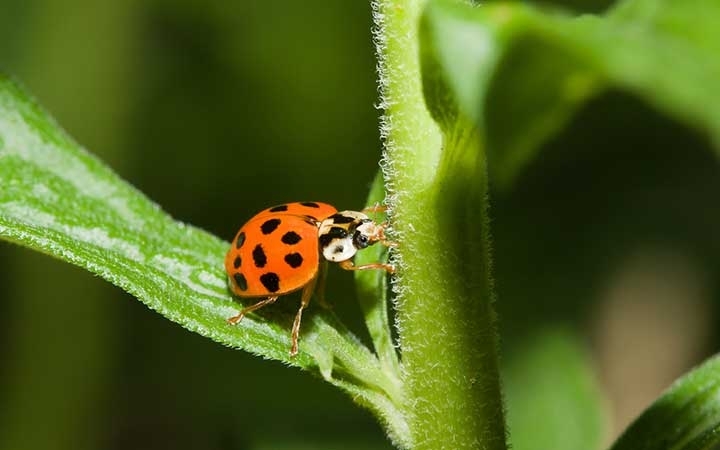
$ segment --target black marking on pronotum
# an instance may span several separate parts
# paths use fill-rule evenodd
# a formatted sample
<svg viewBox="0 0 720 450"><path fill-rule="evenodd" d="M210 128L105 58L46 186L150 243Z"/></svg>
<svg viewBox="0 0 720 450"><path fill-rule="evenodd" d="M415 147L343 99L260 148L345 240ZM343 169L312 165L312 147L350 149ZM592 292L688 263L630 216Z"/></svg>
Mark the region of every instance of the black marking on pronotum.
<svg viewBox="0 0 720 450"><path fill-rule="evenodd" d="M297 268L301 266L303 261L303 258L300 253L291 253L286 255L285 255L284 259L287 264L291 267L293 268Z"/></svg>
<svg viewBox="0 0 720 450"><path fill-rule="evenodd" d="M330 217L335 224L344 224L351 223L357 219L347 216L343 215L339 213Z"/></svg>
<svg viewBox="0 0 720 450"><path fill-rule="evenodd" d="M284 204L285 205L280 205L273 207L269 209L269 212L283 212L288 210L288 205Z"/></svg>
<svg viewBox="0 0 720 450"><path fill-rule="evenodd" d="M347 237L347 232L344 228L338 227L331 227L329 231L319 237L319 242L322 247L326 247L335 239L342 239Z"/></svg>
<svg viewBox="0 0 720 450"><path fill-rule="evenodd" d="M301 202L300 204L307 207L314 208L318 208L320 207L318 203L314 202Z"/></svg>
<svg viewBox="0 0 720 450"><path fill-rule="evenodd" d="M265 221L261 226L261 230L263 234L267 235L272 233L280 225L281 221L280 219L275 218Z"/></svg>
<svg viewBox="0 0 720 450"><path fill-rule="evenodd" d="M234 268L237 269L241 266L242 262L242 260L240 256L236 256L233 263Z"/></svg>
<svg viewBox="0 0 720 450"><path fill-rule="evenodd" d="M344 250L344 246L340 245L337 245L333 251L333 253L338 254L343 252Z"/></svg>
<svg viewBox="0 0 720 450"><path fill-rule="evenodd" d="M268 291L273 293L278 291L280 289L279 285L279 281L280 281L279 277L276 273L272 272L268 272L260 276L260 280L263 285Z"/></svg>
<svg viewBox="0 0 720 450"><path fill-rule="evenodd" d="M256 267L261 268L265 266L267 262L267 257L262 247L259 243L253 250L252 254L254 263Z"/></svg>
<svg viewBox="0 0 720 450"><path fill-rule="evenodd" d="M238 272L233 275L233 280L234 278L235 283L240 290L245 291L247 290L247 281L244 275L243 274Z"/></svg>
<svg viewBox="0 0 720 450"><path fill-rule="evenodd" d="M289 245L294 245L301 241L302 237L295 232L293 231L288 231L282 236L281 241L286 244Z"/></svg>
<svg viewBox="0 0 720 450"><path fill-rule="evenodd" d="M236 242L236 248L241 248L245 241L245 237L246 238L245 232L240 232L237 237Z"/></svg>

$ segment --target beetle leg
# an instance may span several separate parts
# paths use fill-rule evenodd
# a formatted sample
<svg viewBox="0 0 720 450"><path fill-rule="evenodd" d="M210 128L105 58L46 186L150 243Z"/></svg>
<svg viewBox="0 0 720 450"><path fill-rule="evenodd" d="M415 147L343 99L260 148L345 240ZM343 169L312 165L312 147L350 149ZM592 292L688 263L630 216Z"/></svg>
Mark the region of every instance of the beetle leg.
<svg viewBox="0 0 720 450"><path fill-rule="evenodd" d="M391 274L395 273L395 269L393 265L385 263L374 263L357 266L355 266L351 259L345 261L339 262L339 266L343 269L352 271L359 270L382 269Z"/></svg>
<svg viewBox="0 0 720 450"><path fill-rule="evenodd" d="M315 288L318 276L316 276L303 288L301 296L301 303L296 315L292 328L290 356L293 357L297 355L298 351L298 347L299 333L303 310L308 306Z"/></svg>
<svg viewBox="0 0 720 450"><path fill-rule="evenodd" d="M237 315L227 319L227 322L233 325L238 324L243 318L247 313L254 311L274 302L277 300L278 296L274 296L261 300L254 304L244 308Z"/></svg>
<svg viewBox="0 0 720 450"><path fill-rule="evenodd" d="M395 248L399 245L393 241L387 240L384 231L388 226L388 222L383 222L382 224L378 225L379 231L377 236L378 242L386 247L391 247Z"/></svg>
<svg viewBox="0 0 720 450"><path fill-rule="evenodd" d="M366 213L382 213L386 212L388 208L387 205L385 205L375 204L375 205L364 208L361 212Z"/></svg>
<svg viewBox="0 0 720 450"><path fill-rule="evenodd" d="M387 247L397 247L398 245L396 242L390 241L385 238L384 230L389 226L389 222L385 221L384 223L378 224L379 232L377 236L377 241L383 245ZM362 210L362 213L385 213L388 209L387 205L376 204L372 206L367 207Z"/></svg>

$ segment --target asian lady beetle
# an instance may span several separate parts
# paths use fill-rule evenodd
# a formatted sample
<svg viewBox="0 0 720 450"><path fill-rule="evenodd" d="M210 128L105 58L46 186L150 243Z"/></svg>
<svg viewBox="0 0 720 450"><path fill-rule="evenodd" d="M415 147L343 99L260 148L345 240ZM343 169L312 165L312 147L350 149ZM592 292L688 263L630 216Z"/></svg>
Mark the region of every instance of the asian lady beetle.
<svg viewBox="0 0 720 450"><path fill-rule="evenodd" d="M298 349L298 338L303 309L307 307L319 278L324 282L325 261L337 262L345 270L381 269L393 274L393 265L380 263L355 266L351 260L357 251L379 242L387 247L396 245L386 240L384 225L375 223L364 212L348 211L338 212L336 208L326 203L314 202L298 202L280 205L264 210L253 217L239 230L226 256L225 265L231 290L237 296L243 298L264 298L254 304L246 307L227 321L232 324L238 324L247 313L254 311L274 302L281 296L302 289L300 305L292 327L290 356L296 356ZM383 211L380 206L365 211L370 212Z"/></svg>

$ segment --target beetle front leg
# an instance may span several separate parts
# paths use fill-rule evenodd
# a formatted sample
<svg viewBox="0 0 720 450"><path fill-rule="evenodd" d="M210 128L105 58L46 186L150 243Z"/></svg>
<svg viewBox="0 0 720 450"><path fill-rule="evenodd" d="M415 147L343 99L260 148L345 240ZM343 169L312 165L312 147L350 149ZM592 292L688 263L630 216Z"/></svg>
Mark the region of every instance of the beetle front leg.
<svg viewBox="0 0 720 450"><path fill-rule="evenodd" d="M339 265L342 269L351 271L362 270L382 269L391 274L395 274L395 269L393 265L385 263L374 263L357 266L350 259L345 261L339 262Z"/></svg>

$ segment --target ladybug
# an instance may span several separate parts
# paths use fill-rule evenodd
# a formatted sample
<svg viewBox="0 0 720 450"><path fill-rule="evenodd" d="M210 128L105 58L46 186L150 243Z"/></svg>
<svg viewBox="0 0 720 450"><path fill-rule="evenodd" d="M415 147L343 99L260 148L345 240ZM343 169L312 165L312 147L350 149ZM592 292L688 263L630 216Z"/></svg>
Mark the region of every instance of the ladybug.
<svg viewBox="0 0 720 450"><path fill-rule="evenodd" d="M384 211L384 207L369 208L363 212L351 211L338 212L336 208L326 203L314 202L297 202L279 205L262 211L254 216L238 231L225 258L225 266L231 291L240 298L262 298L258 302L246 307L227 321L233 325L239 323L246 314L273 303L282 296L302 289L300 306L296 314L292 328L290 356L295 356L298 351L298 338L303 309L307 307L320 279L323 284L327 261L336 262L345 270L380 269L392 274L395 270L391 264L377 263L357 266L351 261L357 251L379 242L386 246L396 246L385 238L385 225L376 223L364 213ZM319 287L318 296L321 303L323 286Z"/></svg>

